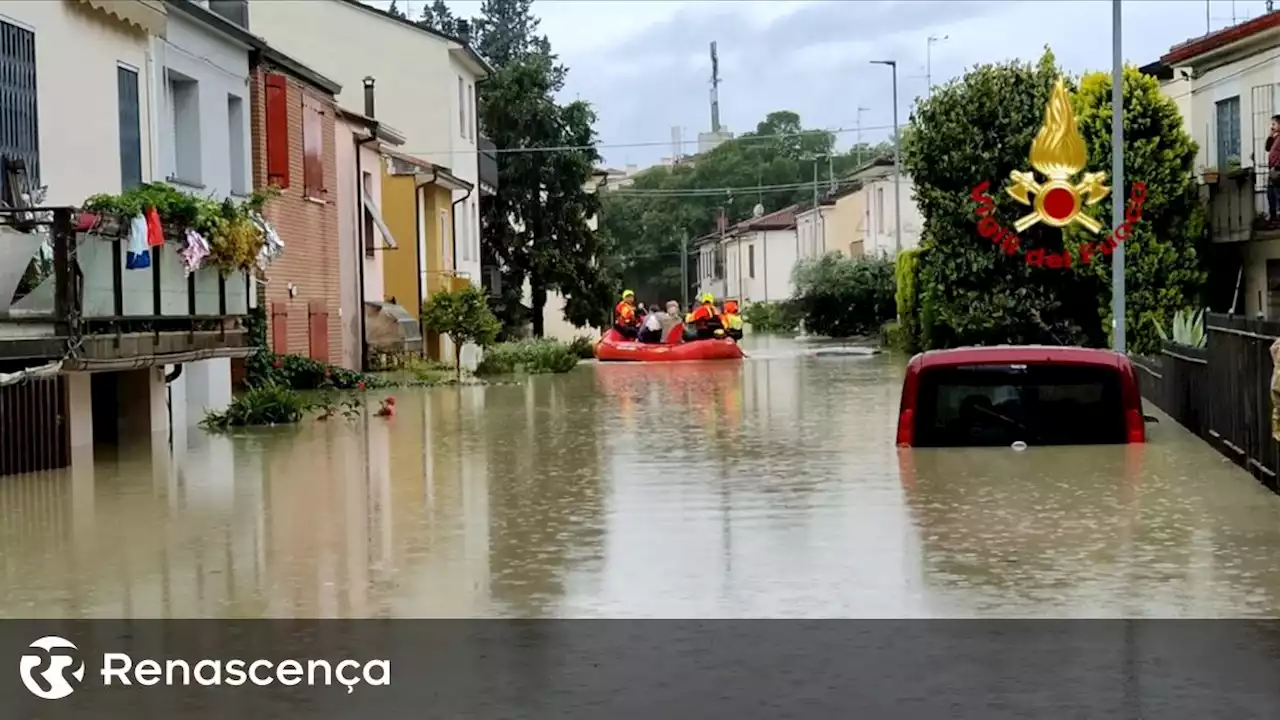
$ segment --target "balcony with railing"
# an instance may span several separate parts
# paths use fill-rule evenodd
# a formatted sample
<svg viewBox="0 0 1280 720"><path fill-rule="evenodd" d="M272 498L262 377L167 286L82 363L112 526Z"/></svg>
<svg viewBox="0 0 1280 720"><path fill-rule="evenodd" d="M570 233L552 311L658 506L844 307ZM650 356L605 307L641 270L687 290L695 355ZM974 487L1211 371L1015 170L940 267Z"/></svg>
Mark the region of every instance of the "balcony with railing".
<svg viewBox="0 0 1280 720"><path fill-rule="evenodd" d="M494 195L499 187L499 174L496 147L494 143L486 138L482 137L478 141L479 157L478 175L482 194Z"/></svg>
<svg viewBox="0 0 1280 720"><path fill-rule="evenodd" d="M106 370L136 368L220 357L245 357L250 351L242 320L249 310L249 275L242 271L227 272L210 264L188 273L180 249L183 238L166 237L164 242L144 251L149 262L143 269L124 232L71 207L39 207L35 208L0 208L0 363L9 366L61 361L63 370Z"/></svg>

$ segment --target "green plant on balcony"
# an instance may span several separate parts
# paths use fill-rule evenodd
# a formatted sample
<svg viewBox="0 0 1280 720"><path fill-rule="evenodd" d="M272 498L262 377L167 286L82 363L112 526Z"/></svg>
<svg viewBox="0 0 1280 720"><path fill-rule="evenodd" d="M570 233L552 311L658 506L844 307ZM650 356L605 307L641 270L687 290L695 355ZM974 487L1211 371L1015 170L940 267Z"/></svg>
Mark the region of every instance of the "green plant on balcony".
<svg viewBox="0 0 1280 720"><path fill-rule="evenodd" d="M92 196L83 203L83 210L112 219L121 234L127 226L129 220L151 208L155 209L167 231L180 235L187 230L194 230L206 238L211 248L207 263L225 273L252 270L265 239L262 230L253 220L253 216L261 213L267 202L279 194L279 189L273 186L255 193L245 200L239 202L228 199L221 201L185 193L165 183L147 183L130 189L118 195L100 194Z"/></svg>
<svg viewBox="0 0 1280 720"><path fill-rule="evenodd" d="M1156 329L1162 341L1173 344L1197 349L1206 347L1207 339L1204 323L1204 311L1184 309L1176 312L1168 332L1157 322Z"/></svg>

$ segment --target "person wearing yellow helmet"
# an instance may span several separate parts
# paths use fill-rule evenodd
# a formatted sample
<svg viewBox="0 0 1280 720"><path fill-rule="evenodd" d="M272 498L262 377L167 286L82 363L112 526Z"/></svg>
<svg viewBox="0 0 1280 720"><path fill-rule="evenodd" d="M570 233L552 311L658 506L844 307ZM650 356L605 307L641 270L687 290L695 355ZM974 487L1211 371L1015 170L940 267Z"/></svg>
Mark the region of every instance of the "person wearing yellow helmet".
<svg viewBox="0 0 1280 720"><path fill-rule="evenodd" d="M625 338L634 339L637 335L639 327L639 320L635 305L636 301L634 292L628 289L623 291L622 300L615 306L614 315L614 329Z"/></svg>
<svg viewBox="0 0 1280 720"><path fill-rule="evenodd" d="M699 339L705 339L715 336L715 330L719 329L723 335L723 329L720 325L719 318L719 312L715 304L715 298L711 293L701 295L701 305L693 311L690 318Z"/></svg>

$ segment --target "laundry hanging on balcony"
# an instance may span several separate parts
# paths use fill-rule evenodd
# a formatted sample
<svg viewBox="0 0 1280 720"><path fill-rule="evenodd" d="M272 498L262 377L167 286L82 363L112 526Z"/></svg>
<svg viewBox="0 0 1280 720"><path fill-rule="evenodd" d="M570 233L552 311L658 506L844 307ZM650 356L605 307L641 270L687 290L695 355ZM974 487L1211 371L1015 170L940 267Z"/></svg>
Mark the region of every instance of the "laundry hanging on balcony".
<svg viewBox="0 0 1280 720"><path fill-rule="evenodd" d="M184 269L185 275L189 276L201 267L205 258L210 254L211 250L209 243L201 234L189 228L185 233L186 245L179 254Z"/></svg>
<svg viewBox="0 0 1280 720"><path fill-rule="evenodd" d="M282 255L284 250L284 244L272 226L259 213L251 213L250 218L263 234L263 243L257 258L257 264L260 270L265 271L272 261Z"/></svg>
<svg viewBox="0 0 1280 720"><path fill-rule="evenodd" d="M147 231L147 243L149 247L158 247L163 246L165 239L164 230L158 213L155 207L151 207L146 211Z"/></svg>
<svg viewBox="0 0 1280 720"><path fill-rule="evenodd" d="M144 269L150 267L150 252L148 242L148 223L146 218L143 214L139 214L131 220L127 247L126 268L132 270Z"/></svg>

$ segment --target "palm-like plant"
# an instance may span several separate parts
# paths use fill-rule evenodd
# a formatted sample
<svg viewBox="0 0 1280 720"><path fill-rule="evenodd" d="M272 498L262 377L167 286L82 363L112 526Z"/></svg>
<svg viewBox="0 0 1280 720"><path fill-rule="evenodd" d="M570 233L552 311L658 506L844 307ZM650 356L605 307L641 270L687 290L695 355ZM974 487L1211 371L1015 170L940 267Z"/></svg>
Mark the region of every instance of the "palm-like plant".
<svg viewBox="0 0 1280 720"><path fill-rule="evenodd" d="M1156 328L1163 341L1194 348L1204 348L1208 342L1204 327L1204 310L1193 311L1188 308L1175 313L1170 329L1168 333L1157 323Z"/></svg>

